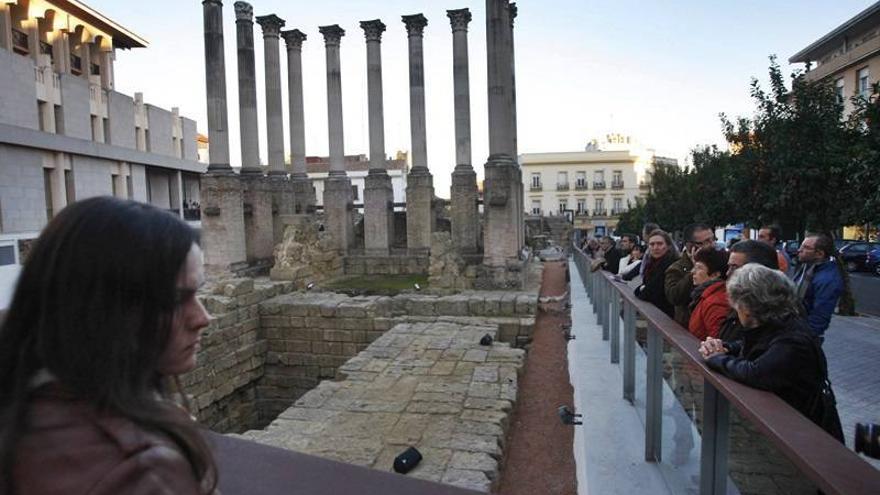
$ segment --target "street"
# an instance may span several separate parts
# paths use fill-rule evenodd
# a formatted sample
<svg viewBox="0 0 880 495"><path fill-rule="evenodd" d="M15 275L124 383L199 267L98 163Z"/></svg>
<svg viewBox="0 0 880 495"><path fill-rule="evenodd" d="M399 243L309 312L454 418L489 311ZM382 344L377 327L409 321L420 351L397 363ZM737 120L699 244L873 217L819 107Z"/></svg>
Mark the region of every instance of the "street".
<svg viewBox="0 0 880 495"><path fill-rule="evenodd" d="M850 273L851 284L856 302L856 311L863 314L867 314L875 316L880 316L880 277L866 272Z"/></svg>

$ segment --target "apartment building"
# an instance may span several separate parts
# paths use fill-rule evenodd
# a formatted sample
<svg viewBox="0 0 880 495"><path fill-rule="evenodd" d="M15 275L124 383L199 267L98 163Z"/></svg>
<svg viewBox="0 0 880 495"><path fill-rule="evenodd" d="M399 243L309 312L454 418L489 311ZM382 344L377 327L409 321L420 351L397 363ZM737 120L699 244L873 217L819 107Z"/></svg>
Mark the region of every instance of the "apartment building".
<svg viewBox="0 0 880 495"><path fill-rule="evenodd" d="M524 203L527 214L551 216L565 215L583 235L603 235L613 233L620 215L639 197L646 195L649 190L652 171L655 161L678 164L676 160L656 156L653 150L640 146L632 137L619 134L608 134L601 140L592 140L586 147L585 151L569 152L525 153L519 157L524 183Z"/></svg>
<svg viewBox="0 0 880 495"><path fill-rule="evenodd" d="M33 240L52 217L72 201L98 195L111 195L147 202L193 220L198 214L191 206L199 202L199 175L207 169L198 159L195 121L180 116L177 109L168 110L144 103L142 94L127 95L114 91L114 63L118 52L147 47L147 41L77 0L19 0L0 3L0 309L6 305L20 266Z"/></svg>
<svg viewBox="0 0 880 495"><path fill-rule="evenodd" d="M395 203L405 203L406 197L407 176L409 169L407 152L398 151L393 159L391 158L386 159L385 164L387 172L390 177L393 191L393 199ZM369 158L365 155L345 155L345 170L351 181L354 203L358 205L362 205L366 177L369 170ZM323 206L324 181L327 177L330 169L329 157L306 156L307 173L315 189L317 206Z"/></svg>

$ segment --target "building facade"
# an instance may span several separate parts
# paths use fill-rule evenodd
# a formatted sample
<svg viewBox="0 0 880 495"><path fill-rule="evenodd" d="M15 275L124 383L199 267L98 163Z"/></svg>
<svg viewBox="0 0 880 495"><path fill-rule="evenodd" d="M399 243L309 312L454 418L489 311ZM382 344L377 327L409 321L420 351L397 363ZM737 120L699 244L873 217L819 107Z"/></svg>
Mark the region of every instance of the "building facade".
<svg viewBox="0 0 880 495"><path fill-rule="evenodd" d="M147 41L76 0L20 0L0 3L0 309L7 304L18 271L32 241L51 218L72 201L99 195L110 195L147 202L189 218L196 210L191 206L199 203L199 176L207 167L198 161L195 121L181 117L176 109L168 110L144 103L141 93L130 96L114 91L114 62L118 51L146 47Z"/></svg>
<svg viewBox="0 0 880 495"><path fill-rule="evenodd" d="M620 215L649 191L653 165L656 159L678 164L676 160L656 156L653 150L641 147L630 137L617 134L609 134L602 141L594 140L589 143L584 151L573 152L526 153L519 156L524 182L524 204L527 215L559 216L563 215L569 218L575 229L588 236L610 234L614 232Z"/></svg>
<svg viewBox="0 0 880 495"><path fill-rule="evenodd" d="M367 155L345 155L345 171L351 182L354 204L362 208L364 195L365 179L368 173L370 163ZM407 174L409 170L407 152L398 152L394 159L386 159L385 164L387 172L390 177L393 191L393 202L400 204L406 203ZM324 181L327 177L330 170L329 157L321 157L307 156L306 161L307 173L316 192L317 205L323 207L323 201ZM400 212L405 208L399 207Z"/></svg>
<svg viewBox="0 0 880 495"><path fill-rule="evenodd" d="M790 64L805 63L807 68L806 77L810 80L828 79L832 81L839 98L844 104L846 113L853 111L852 97L857 96L869 97L871 90L871 85L880 79L880 2L877 2L789 58Z"/></svg>

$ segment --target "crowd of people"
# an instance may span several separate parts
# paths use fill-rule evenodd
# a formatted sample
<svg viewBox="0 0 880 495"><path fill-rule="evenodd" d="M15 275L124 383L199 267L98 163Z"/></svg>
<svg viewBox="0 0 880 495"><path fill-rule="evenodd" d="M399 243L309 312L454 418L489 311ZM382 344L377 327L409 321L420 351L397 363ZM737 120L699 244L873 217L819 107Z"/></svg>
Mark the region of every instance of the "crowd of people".
<svg viewBox="0 0 880 495"><path fill-rule="evenodd" d="M759 229L757 240L741 240L727 248L717 240L711 226L696 223L686 228L680 245L656 224L646 224L640 238L631 234L622 234L618 243L611 237L584 240L580 247L591 260L591 269L612 272L617 280L631 282L637 297L654 305L700 340L699 350L709 367L745 384L773 392L841 441L843 436L827 378L827 367L822 345L834 311L845 287L832 238L822 233L808 233L801 244L795 264L779 246L781 229L771 224Z"/></svg>

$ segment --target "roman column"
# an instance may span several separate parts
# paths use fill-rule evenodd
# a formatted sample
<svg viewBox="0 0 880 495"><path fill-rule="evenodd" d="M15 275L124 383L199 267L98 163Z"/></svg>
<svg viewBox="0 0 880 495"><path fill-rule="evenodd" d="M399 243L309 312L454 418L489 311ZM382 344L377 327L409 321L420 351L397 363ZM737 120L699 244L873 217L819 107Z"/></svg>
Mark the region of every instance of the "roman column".
<svg viewBox="0 0 880 495"><path fill-rule="evenodd" d="M324 37L326 54L329 148L330 172L324 184L324 199L325 229L330 235L337 250L346 252L353 242L353 223L352 219L353 201L350 181L345 170L340 53L340 43L345 31L337 25L321 26L319 30Z"/></svg>
<svg viewBox="0 0 880 495"><path fill-rule="evenodd" d="M270 184L264 177L259 157L258 123L253 26L253 8L248 2L239 1L234 3L236 18L240 133L241 143L241 169L242 189L245 217L246 248L248 262L257 262L272 258L274 247L274 232L272 208L272 192Z"/></svg>
<svg viewBox="0 0 880 495"><path fill-rule="evenodd" d="M521 274L521 267L516 267L522 238L522 201L521 172L516 162L513 117L513 79L512 70L510 6L508 0L486 0L487 70L490 155L485 166L484 199L484 263L488 268L494 283L499 286L516 286Z"/></svg>
<svg viewBox="0 0 880 495"><path fill-rule="evenodd" d="M522 175L522 171L519 166L517 120L516 86L515 69L515 46L513 34L514 22L518 12L517 6L515 2L510 2L509 8L510 32L508 36L508 51L510 59L511 85L511 90L510 94L511 100L510 108L512 113L511 118L511 128L513 152L513 158L517 165L520 179L517 183L518 191L515 196L518 200L518 225L522 226L518 231L519 235L518 246L525 245L524 217L525 213L524 204L524 184L521 179Z"/></svg>
<svg viewBox="0 0 880 495"><path fill-rule="evenodd" d="M367 57L368 108L370 162L368 175L365 179L364 200L364 222L365 250L366 254L383 255L388 254L393 238L393 190L390 177L387 173L385 159L383 87L382 80L381 37L386 27L379 19L359 23L365 34Z"/></svg>
<svg viewBox="0 0 880 495"><path fill-rule="evenodd" d="M408 34L409 60L410 113L412 157L412 168L407 179L407 246L410 251L423 254L430 249L431 237L434 227L435 216L432 208L434 195L433 180L427 166L425 98L423 50L423 32L428 20L421 14L401 16Z"/></svg>
<svg viewBox="0 0 880 495"><path fill-rule="evenodd" d="M452 175L451 191L452 239L458 250L463 253L473 253L477 252L479 220L477 204L478 196L476 174L472 166L469 79L468 39L467 32L472 16L469 9L447 10L453 34L453 63L456 165Z"/></svg>
<svg viewBox="0 0 880 495"><path fill-rule="evenodd" d="M289 114L290 126L289 133L292 167L292 181L294 196L294 209L296 214L313 213L316 205L315 191L307 174L305 145L304 105L302 63L302 44L307 38L306 34L296 29L281 32L286 43L288 68Z"/></svg>
<svg viewBox="0 0 880 495"><path fill-rule="evenodd" d="M205 254L205 263L211 270L227 270L231 266L244 262L246 258L244 220L240 182L229 164L229 158L223 33L222 0L203 0L203 7L208 128L210 146L208 172L201 180L202 228L202 244Z"/></svg>

